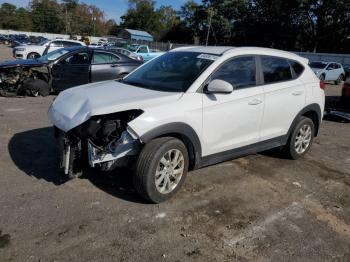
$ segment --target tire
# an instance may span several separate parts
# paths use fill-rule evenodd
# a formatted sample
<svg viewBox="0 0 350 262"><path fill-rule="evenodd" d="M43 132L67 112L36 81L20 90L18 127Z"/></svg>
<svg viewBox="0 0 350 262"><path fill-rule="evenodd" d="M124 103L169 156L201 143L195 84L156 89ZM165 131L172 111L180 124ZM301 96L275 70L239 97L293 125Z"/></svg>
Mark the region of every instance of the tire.
<svg viewBox="0 0 350 262"><path fill-rule="evenodd" d="M315 127L313 121L309 118L301 116L299 122L294 128L289 138L287 144L283 147L284 151L288 157L295 160L305 155L309 150L312 144L315 132ZM305 135L301 134L303 130L305 133ZM300 141L298 144L298 140Z"/></svg>
<svg viewBox="0 0 350 262"><path fill-rule="evenodd" d="M48 83L43 80L39 79L28 79L23 82L22 89L26 90L26 93L29 95L36 97L40 95L46 97L44 96L48 96L50 93L50 88L48 84Z"/></svg>
<svg viewBox="0 0 350 262"><path fill-rule="evenodd" d="M35 52L31 52L33 53L29 53L27 56L27 59L36 59L40 57L40 54L39 54Z"/></svg>
<svg viewBox="0 0 350 262"><path fill-rule="evenodd" d="M335 82L335 84L338 85L343 81L344 81L344 76L342 73L341 76L340 74L338 78Z"/></svg>
<svg viewBox="0 0 350 262"><path fill-rule="evenodd" d="M325 81L325 75L323 74L319 77L320 81Z"/></svg>
<svg viewBox="0 0 350 262"><path fill-rule="evenodd" d="M117 76L116 80L119 80L123 78L129 74L127 73L122 73Z"/></svg>
<svg viewBox="0 0 350 262"><path fill-rule="evenodd" d="M148 201L155 203L160 203L169 199L174 196L181 187L184 182L187 175L189 160L187 149L183 143L178 139L171 137L162 137L150 141L142 150L138 158L134 175L133 180L135 188L139 195ZM180 163L170 166L176 162ZM174 161L165 161L170 159ZM174 172L178 172L177 176Z"/></svg>

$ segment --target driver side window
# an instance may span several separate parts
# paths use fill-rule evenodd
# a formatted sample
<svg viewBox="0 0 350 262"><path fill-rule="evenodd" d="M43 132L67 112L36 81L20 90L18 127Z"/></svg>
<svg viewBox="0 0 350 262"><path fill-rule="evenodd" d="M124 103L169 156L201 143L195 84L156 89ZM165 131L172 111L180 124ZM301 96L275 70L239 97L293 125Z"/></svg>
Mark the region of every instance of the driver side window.
<svg viewBox="0 0 350 262"><path fill-rule="evenodd" d="M236 89L256 86L256 64L254 56L245 56L243 57L238 57L226 62L222 65L220 67L212 76L211 80L219 79L228 82Z"/></svg>
<svg viewBox="0 0 350 262"><path fill-rule="evenodd" d="M147 52L147 47L143 46L142 47L141 46L137 52L138 53L147 53L148 51Z"/></svg>
<svg viewBox="0 0 350 262"><path fill-rule="evenodd" d="M79 52L74 54L70 56L69 56L61 61L60 60L60 64L67 65L80 65L89 64L89 54L86 52Z"/></svg>

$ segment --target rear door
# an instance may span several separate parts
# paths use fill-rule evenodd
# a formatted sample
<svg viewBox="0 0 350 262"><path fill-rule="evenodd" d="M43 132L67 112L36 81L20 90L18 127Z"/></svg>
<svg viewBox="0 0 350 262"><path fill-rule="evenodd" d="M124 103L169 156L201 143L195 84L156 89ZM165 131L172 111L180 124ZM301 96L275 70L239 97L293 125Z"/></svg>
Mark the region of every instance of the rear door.
<svg viewBox="0 0 350 262"><path fill-rule="evenodd" d="M306 101L305 88L302 82L299 78L304 69L298 62L284 58L269 56L260 56L260 60L263 77L265 100L264 114L261 126L261 140L263 141L283 136L287 134L292 122L299 112L304 108Z"/></svg>
<svg viewBox="0 0 350 262"><path fill-rule="evenodd" d="M120 75L121 71L121 61L120 57L115 54L113 54L109 52L94 50L91 65L91 82L95 82L115 79Z"/></svg>
<svg viewBox="0 0 350 262"><path fill-rule="evenodd" d="M90 83L90 69L91 51L79 51L64 57L58 61L53 65L51 70L52 74L52 85L54 90L60 91L70 87Z"/></svg>

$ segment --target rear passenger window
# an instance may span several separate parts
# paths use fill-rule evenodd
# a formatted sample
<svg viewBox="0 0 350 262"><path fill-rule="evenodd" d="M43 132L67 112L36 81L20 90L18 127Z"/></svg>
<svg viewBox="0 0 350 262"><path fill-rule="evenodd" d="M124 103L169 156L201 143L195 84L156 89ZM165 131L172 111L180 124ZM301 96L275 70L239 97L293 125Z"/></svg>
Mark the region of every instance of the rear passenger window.
<svg viewBox="0 0 350 262"><path fill-rule="evenodd" d="M288 61L292 68L294 72L294 78L298 78L303 72L304 71L304 67L299 63L293 60L288 60Z"/></svg>
<svg viewBox="0 0 350 262"><path fill-rule="evenodd" d="M264 78L264 83L266 84L278 82L291 80L292 79L292 75L290 66L287 60L287 59L282 58L274 57L263 56L261 59Z"/></svg>
<svg viewBox="0 0 350 262"><path fill-rule="evenodd" d="M92 62L92 64L104 64L115 63L119 61L120 60L119 57L116 56L108 53L96 52L94 52Z"/></svg>
<svg viewBox="0 0 350 262"><path fill-rule="evenodd" d="M256 68L255 57L241 57L233 59L225 63L216 71L212 77L212 80L217 79L223 80L229 82L235 88L242 88L254 86L256 85Z"/></svg>

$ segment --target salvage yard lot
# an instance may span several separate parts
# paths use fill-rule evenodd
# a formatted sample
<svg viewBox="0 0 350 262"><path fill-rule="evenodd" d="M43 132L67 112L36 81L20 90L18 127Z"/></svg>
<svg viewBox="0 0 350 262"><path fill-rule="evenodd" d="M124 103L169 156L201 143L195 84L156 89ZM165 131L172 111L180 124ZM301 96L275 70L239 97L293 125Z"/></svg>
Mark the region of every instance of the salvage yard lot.
<svg viewBox="0 0 350 262"><path fill-rule="evenodd" d="M53 131L47 118L47 110L54 96L43 98L0 98L0 261L247 261L350 261L350 124L325 121L310 151L303 159L296 161L280 158L275 151L253 155L195 171L190 173L183 189L170 201L157 205L146 204L132 189L131 172L124 169L118 176L114 173L97 173L81 179L65 181L59 168L59 155L53 135ZM11 58L10 49L0 45L0 60ZM340 94L339 86L328 86L327 94L334 97Z"/></svg>

